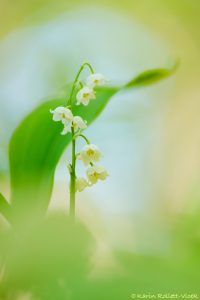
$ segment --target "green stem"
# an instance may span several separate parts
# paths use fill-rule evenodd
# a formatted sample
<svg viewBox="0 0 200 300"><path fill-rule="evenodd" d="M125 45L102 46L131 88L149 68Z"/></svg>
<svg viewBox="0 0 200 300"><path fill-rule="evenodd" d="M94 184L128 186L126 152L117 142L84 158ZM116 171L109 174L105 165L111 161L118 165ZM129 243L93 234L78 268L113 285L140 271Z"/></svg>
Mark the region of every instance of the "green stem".
<svg viewBox="0 0 200 300"><path fill-rule="evenodd" d="M71 107L72 103L72 98L76 85L77 82L81 73L85 67L86 66L88 66L92 74L94 74L94 71L91 65L87 62L83 63L79 70L78 71L78 72L75 78L72 88L69 99L67 105L70 105Z"/></svg>
<svg viewBox="0 0 200 300"><path fill-rule="evenodd" d="M71 128L72 142L72 161L70 173L70 216L74 221L75 217L75 212L76 192L76 145L75 132L73 127ZM85 66L88 66L92 74L94 74L94 71L91 65L87 62L86 62L82 64L82 65L78 71L78 72L75 78L67 105L68 106L72 107L72 100L73 94L75 90L79 77ZM88 140L85 137L86 141Z"/></svg>
<svg viewBox="0 0 200 300"><path fill-rule="evenodd" d="M94 73L94 71L90 63L86 62L85 61L84 65L89 67L90 70L93 75Z"/></svg>
<svg viewBox="0 0 200 300"><path fill-rule="evenodd" d="M75 172L76 164L76 142L74 138L74 130L73 126L71 130L72 138L72 160L70 176L70 216L73 220L75 217L75 204L76 198L75 200L76 190L76 170Z"/></svg>
<svg viewBox="0 0 200 300"><path fill-rule="evenodd" d="M84 139L89 146L90 142L86 137L85 135L81 134L77 135L81 137Z"/></svg>

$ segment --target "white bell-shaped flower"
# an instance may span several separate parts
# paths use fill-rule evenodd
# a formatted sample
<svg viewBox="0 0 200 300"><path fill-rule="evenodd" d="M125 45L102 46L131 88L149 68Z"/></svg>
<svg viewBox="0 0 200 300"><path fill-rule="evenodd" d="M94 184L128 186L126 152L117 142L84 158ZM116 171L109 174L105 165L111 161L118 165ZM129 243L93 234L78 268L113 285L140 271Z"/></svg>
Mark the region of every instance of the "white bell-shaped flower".
<svg viewBox="0 0 200 300"><path fill-rule="evenodd" d="M87 170L87 175L88 179L91 184L95 184L98 180L105 180L109 174L108 173L105 167L103 166L97 165L96 165L89 167Z"/></svg>
<svg viewBox="0 0 200 300"><path fill-rule="evenodd" d="M87 128L87 126L86 121L85 121L79 116L75 116L73 119L73 124L72 122L75 131L78 131L76 130L80 129L82 130Z"/></svg>
<svg viewBox="0 0 200 300"><path fill-rule="evenodd" d="M101 151L100 150L96 145L92 144L88 144L87 146L86 144L78 155L77 157L78 159L83 161L84 165L88 166L87 165L91 162L94 162L99 161L102 155Z"/></svg>
<svg viewBox="0 0 200 300"><path fill-rule="evenodd" d="M59 106L61 107L58 107L54 110L50 110L50 111L53 115L53 121L57 121L56 122L60 121L64 124L66 124L66 122L72 122L73 118L73 114L72 114L71 110L65 107Z"/></svg>
<svg viewBox="0 0 200 300"><path fill-rule="evenodd" d="M70 109L69 109L65 107L59 106L61 107L58 107L54 110L50 110L50 111L53 115L53 121L57 122L61 121L64 126L64 128L61 134L64 135L71 131L72 121L73 123L73 115Z"/></svg>
<svg viewBox="0 0 200 300"><path fill-rule="evenodd" d="M96 97L95 93L93 89L87 86L83 87L77 94L76 97L77 101L77 105L83 104L83 105L87 106L89 104L90 100L92 100L96 98Z"/></svg>
<svg viewBox="0 0 200 300"><path fill-rule="evenodd" d="M95 73L97 74L92 74L87 78L86 83L87 86L93 88L97 86L101 86L105 85L108 81L109 80L105 78L105 76L99 73Z"/></svg>

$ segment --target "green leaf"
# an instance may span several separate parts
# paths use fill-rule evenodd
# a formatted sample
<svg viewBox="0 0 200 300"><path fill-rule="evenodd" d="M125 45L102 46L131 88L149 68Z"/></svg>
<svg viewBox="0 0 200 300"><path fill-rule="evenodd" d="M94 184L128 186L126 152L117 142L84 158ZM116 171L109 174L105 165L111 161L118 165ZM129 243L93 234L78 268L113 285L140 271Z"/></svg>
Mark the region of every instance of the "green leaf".
<svg viewBox="0 0 200 300"><path fill-rule="evenodd" d="M26 117L13 134L10 144L9 150L11 185L11 201L15 214L22 215L28 211L40 211L44 212L48 206L52 190L55 169L62 153L71 140L70 134L63 136L60 134L63 126L60 122L56 123L52 121L52 116L49 110L61 105L66 105L66 99L55 99L42 104ZM115 87L106 87L97 90L97 96L96 100L91 102L89 106L73 106L73 111L74 115L79 115L88 122L88 125L99 115L106 105L109 100L119 89Z"/></svg>
<svg viewBox="0 0 200 300"><path fill-rule="evenodd" d="M176 70L179 64L178 60L171 68L167 69L162 68L149 70L143 72L130 81L125 85L125 88L142 87L158 82L168 77L173 74Z"/></svg>
<svg viewBox="0 0 200 300"><path fill-rule="evenodd" d="M53 185L54 175L57 164L63 152L71 140L71 135L62 136L61 133L63 125L52 121L52 116L49 110L61 105L66 105L66 99L54 99L42 104L27 116L18 127L11 138L9 150L11 187L11 200L13 211L18 217L26 215L29 212L37 212L44 213L49 204ZM87 106L80 105L80 106L73 105L72 109L74 115L80 115L90 125L102 111L110 100L119 90L124 89L124 87L101 87L97 89L97 98ZM129 83L125 87L132 87L134 82L139 82L138 78L144 78L144 75L139 75ZM146 81L150 82L146 77ZM166 73L169 75L172 73Z"/></svg>
<svg viewBox="0 0 200 300"><path fill-rule="evenodd" d="M10 220L11 214L11 208L9 204L3 195L0 192L0 213L8 220Z"/></svg>

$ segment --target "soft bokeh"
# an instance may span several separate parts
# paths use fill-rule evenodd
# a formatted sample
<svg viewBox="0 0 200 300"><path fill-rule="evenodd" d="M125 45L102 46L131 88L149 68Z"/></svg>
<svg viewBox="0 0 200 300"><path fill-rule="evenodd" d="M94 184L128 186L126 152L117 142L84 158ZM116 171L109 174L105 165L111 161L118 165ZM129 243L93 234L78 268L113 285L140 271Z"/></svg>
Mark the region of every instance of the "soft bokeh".
<svg viewBox="0 0 200 300"><path fill-rule="evenodd" d="M1 191L9 197L9 169L7 152L9 140L14 129L25 115L41 102L61 94L66 82L72 81L79 66L85 60L90 61L96 71L103 73L114 82L125 82L145 69L167 66L177 56L180 60L180 67L174 76L153 86L118 94L113 98L104 112L87 131L90 139L101 148L104 154L103 162L109 170L110 175L108 180L77 195L77 216L85 223L96 239L98 248L95 258L97 266L99 261L99 269L120 269L115 260L121 260L124 268L130 271L138 267L140 271L135 280L138 291L156 290L152 280L157 280L157 274L150 272L151 268L159 267L159 261L143 261L139 255L161 258L173 255L177 258L192 257L194 264L198 265L200 230L199 218L200 140L199 126L200 94L199 84L200 68L200 2L196 0L167 0L81 1L47 0L33 1L17 0L11 4L8 0L0 3L0 58L1 62L0 75L0 157ZM66 150L59 164L56 172L54 189L49 211L68 211L68 177L65 162L69 160L69 154ZM177 276L192 272L193 276L185 292L197 292L198 286L196 280L198 274L190 260L184 270L182 262L169 261ZM123 257L117 252L122 250L138 254L132 267L128 256ZM169 278L173 272L169 266L169 270L162 268L163 276ZM164 286L158 279L158 292ZM181 280L174 289L185 283ZM168 286L173 286L173 275ZM123 289L120 296L123 296L127 290ZM79 172L84 172L80 163ZM149 274L144 266L149 266Z"/></svg>

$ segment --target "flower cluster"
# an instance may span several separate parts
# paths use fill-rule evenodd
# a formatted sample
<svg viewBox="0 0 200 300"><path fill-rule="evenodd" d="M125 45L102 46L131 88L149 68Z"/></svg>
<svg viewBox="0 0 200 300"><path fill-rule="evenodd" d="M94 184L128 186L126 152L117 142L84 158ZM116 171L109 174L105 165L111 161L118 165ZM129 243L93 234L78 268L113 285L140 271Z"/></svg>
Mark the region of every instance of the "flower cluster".
<svg viewBox="0 0 200 300"><path fill-rule="evenodd" d="M63 135L68 134L66 133L71 132L71 128L74 128L75 131L80 130L78 129L82 130L86 128L87 128L87 122L83 120L80 116L73 116L72 111L68 108L60 106L61 107L58 107L54 110L50 110L50 111L53 115L53 121L57 121L55 122L61 121L64 126L64 128L62 132L60 133Z"/></svg>
<svg viewBox="0 0 200 300"><path fill-rule="evenodd" d="M99 148L95 145L90 143L86 137L82 134L82 130L87 129L87 122L79 116L74 116L71 107L71 97L68 102L70 105L65 107L61 106L49 111L53 114L53 121L62 123L64 127L61 133L62 135L66 135L67 133L71 132L73 141L80 136L84 138L87 143L79 153L75 155L75 159L81 160L87 168L86 173L87 179L80 177L76 177L76 173L74 169L72 172L72 165L70 165L70 175L75 177L75 190L80 192L84 190L85 188L94 184L99 180L105 180L108 175L106 168L101 165L94 165L102 158L102 154ZM82 105L87 106L90 102L96 98L96 93L94 89L95 87L104 85L108 81L100 72L95 74L91 74L87 79L85 85L81 84L81 88L76 95L77 105L84 104ZM73 85L76 86L78 81L76 80ZM73 88L72 93L73 95Z"/></svg>
<svg viewBox="0 0 200 300"><path fill-rule="evenodd" d="M102 156L102 154L100 150L96 145L92 144L87 144L86 147L85 145L79 154L78 152L77 159L82 160L83 164L88 167L86 171L87 179L87 180L83 178L77 178L76 181L76 191L80 191L84 190L87 186L90 186L94 184L99 180L105 180L108 175L106 168L101 165L94 165L94 163L99 161Z"/></svg>

